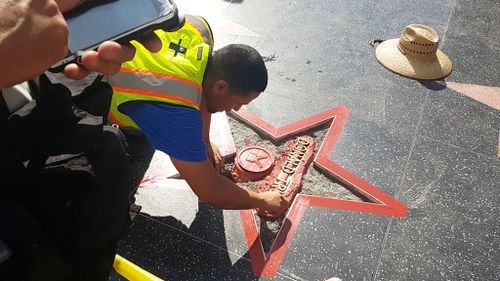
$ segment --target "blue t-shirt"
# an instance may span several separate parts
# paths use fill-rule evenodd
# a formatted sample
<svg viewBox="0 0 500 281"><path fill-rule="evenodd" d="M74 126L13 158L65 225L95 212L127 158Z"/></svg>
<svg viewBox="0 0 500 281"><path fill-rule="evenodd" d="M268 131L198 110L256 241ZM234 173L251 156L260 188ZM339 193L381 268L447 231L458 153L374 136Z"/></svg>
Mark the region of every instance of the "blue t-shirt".
<svg viewBox="0 0 500 281"><path fill-rule="evenodd" d="M192 108L181 106L176 106L160 103L136 102L130 102L120 106L120 110L131 118L139 127L154 148L164 152L170 156L176 159L193 162L201 162L207 160L206 149L203 137L203 123L200 112Z"/></svg>

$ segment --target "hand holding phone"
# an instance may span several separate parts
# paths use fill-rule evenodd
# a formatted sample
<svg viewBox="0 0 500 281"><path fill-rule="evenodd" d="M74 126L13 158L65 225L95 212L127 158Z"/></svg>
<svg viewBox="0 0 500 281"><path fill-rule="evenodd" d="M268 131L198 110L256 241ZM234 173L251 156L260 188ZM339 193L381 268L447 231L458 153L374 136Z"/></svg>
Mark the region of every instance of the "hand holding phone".
<svg viewBox="0 0 500 281"><path fill-rule="evenodd" d="M171 0L84 0L84 4L64 14L69 28L69 46L70 52L67 57L52 67L50 71L57 72L64 70L66 75L71 78L76 79L85 77L89 70L109 74L117 72L121 63L133 58L135 51L128 42L133 39L140 41L151 51L158 51L161 47L161 42L152 31L159 28L168 29L177 29L182 23L182 17L178 15L177 8ZM70 7L80 0L58 0L62 8Z"/></svg>
<svg viewBox="0 0 500 281"><path fill-rule="evenodd" d="M92 72L96 72L109 75L117 73L120 68L122 63L132 59L135 54L135 48L132 46L127 46L111 41L106 41L99 46L97 50L84 51L81 55L79 63L70 63L64 66L64 74L69 78L75 80L79 80L85 77Z"/></svg>

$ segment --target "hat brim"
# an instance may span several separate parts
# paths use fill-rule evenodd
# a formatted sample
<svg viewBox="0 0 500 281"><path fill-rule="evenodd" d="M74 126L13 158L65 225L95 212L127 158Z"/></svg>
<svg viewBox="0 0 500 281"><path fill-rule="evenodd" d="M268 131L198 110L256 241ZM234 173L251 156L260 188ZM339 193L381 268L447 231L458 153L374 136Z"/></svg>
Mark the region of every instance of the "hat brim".
<svg viewBox="0 0 500 281"><path fill-rule="evenodd" d="M428 80L434 80L447 77L452 72L452 63L448 57L439 49L436 52L435 57L423 60L403 55L397 47L400 38L398 38L387 40L379 44L375 51L377 60L386 68L396 73L409 78Z"/></svg>

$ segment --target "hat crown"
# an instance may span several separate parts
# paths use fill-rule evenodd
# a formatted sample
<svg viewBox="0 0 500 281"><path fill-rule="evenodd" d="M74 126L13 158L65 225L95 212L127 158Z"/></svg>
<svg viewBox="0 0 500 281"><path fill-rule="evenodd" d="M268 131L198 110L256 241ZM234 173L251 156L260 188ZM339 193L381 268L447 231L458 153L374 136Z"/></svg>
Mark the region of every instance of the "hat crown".
<svg viewBox="0 0 500 281"><path fill-rule="evenodd" d="M399 41L398 48L405 56L414 58L418 58L422 59L434 57L438 48L439 41L439 37L436 31L430 27L420 24L411 24L406 27L403 32L401 36Z"/></svg>

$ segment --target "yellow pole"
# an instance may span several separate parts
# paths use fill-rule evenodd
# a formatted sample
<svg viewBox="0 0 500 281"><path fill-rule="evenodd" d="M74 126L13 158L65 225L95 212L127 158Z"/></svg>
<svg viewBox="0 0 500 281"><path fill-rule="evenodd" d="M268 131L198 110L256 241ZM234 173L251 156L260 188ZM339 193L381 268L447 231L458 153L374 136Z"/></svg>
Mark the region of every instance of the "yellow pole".
<svg viewBox="0 0 500 281"><path fill-rule="evenodd" d="M124 277L128 280L133 281L165 281L157 277L141 268L117 254L115 258L113 266L116 272Z"/></svg>

